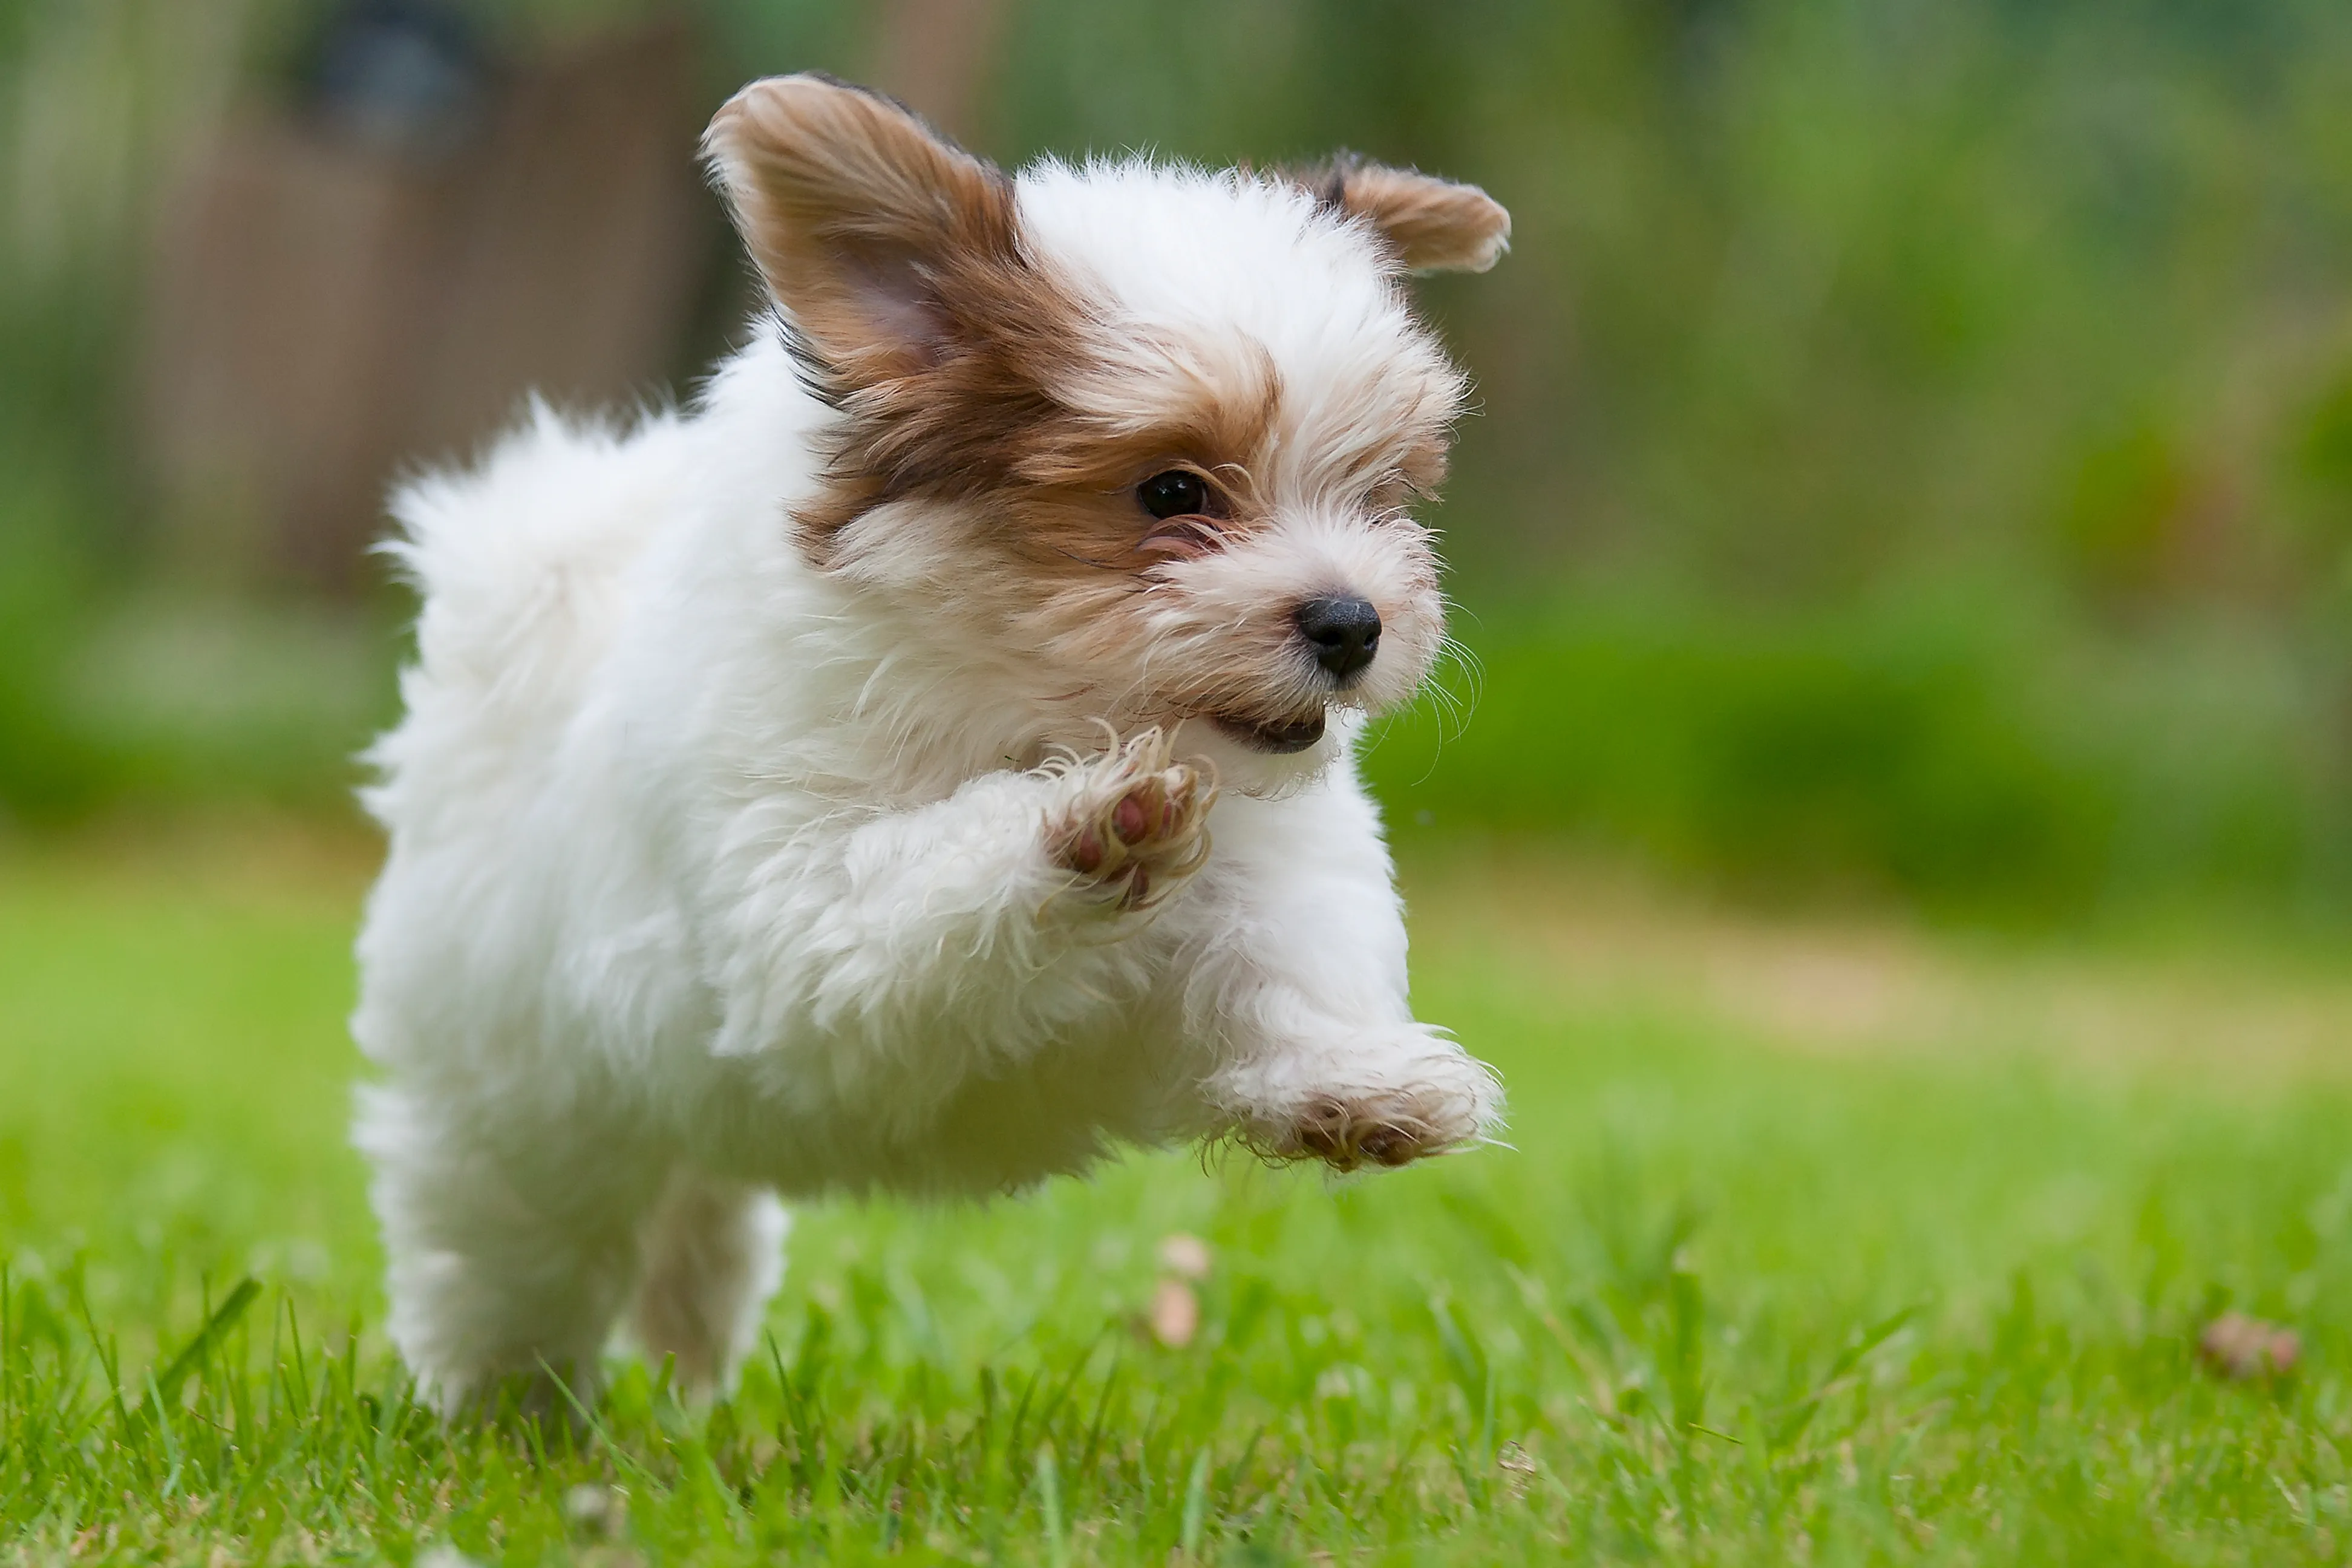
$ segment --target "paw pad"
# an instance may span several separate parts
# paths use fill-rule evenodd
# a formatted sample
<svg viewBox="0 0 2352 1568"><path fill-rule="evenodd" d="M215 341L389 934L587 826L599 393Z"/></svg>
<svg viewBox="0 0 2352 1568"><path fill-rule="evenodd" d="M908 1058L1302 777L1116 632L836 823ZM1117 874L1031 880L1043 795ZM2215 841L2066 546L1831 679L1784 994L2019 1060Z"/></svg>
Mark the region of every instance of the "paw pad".
<svg viewBox="0 0 2352 1568"><path fill-rule="evenodd" d="M1428 1154L1438 1152L1458 1141L1445 1138L1435 1126L1401 1104L1353 1106L1335 1099L1318 1101L1302 1111L1284 1144L1275 1152L1281 1157L1318 1159L1344 1173L1369 1165L1394 1168Z"/></svg>
<svg viewBox="0 0 2352 1568"><path fill-rule="evenodd" d="M1119 908L1145 908L1200 868L1210 849L1205 818L1217 793L1213 782L1194 763L1174 759L1164 733L1153 728L1129 740L1117 751L1075 768L1072 775L1080 786L1051 843L1056 858L1064 867L1097 887L1117 891Z"/></svg>

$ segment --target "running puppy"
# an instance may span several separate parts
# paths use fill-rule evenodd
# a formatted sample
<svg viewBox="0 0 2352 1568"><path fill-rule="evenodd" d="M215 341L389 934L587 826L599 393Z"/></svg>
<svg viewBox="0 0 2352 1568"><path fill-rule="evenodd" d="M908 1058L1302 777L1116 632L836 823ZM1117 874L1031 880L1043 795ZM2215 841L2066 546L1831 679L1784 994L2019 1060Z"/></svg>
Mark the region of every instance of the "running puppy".
<svg viewBox="0 0 2352 1568"><path fill-rule="evenodd" d="M1403 273L1491 266L1507 245L1507 214L1477 189L1349 159L1301 176L1047 161L1012 177L947 143L890 100L808 75L755 82L719 111L705 151L776 308L691 411L617 433L539 411L474 470L425 478L398 495L395 554L424 595L403 721L376 746L369 804L391 838L362 932L356 1038L383 1070L357 1120L390 1260L391 1332L424 1389L447 1409L546 1368L586 1393L615 1320L694 1385L725 1385L782 1275L782 1193L988 1194L1086 1166L1113 1146L1231 1135L1270 1155L1389 1166L1478 1141L1501 1109L1492 1074L1408 1009L1405 935L1378 819L1349 756L1363 718L1411 698L1443 637L1437 559L1411 509L1439 484L1465 383L1407 307Z"/></svg>

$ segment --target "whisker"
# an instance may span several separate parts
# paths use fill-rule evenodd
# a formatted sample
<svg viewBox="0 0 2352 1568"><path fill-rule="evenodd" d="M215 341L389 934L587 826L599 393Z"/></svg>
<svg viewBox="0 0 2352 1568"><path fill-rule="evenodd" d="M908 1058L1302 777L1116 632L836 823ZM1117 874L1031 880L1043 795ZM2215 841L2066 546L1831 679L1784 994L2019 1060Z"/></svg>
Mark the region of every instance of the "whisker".
<svg viewBox="0 0 2352 1568"><path fill-rule="evenodd" d="M1081 564L1107 572L1124 573L1129 568L1096 560L1080 554L1055 544L1053 549L1058 553Z"/></svg>

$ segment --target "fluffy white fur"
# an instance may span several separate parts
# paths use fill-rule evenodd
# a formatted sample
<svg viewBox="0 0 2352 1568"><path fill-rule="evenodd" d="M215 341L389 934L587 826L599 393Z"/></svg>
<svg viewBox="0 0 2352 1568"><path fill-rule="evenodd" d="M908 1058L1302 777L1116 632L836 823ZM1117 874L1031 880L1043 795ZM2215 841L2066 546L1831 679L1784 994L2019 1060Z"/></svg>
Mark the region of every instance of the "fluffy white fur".
<svg viewBox="0 0 2352 1568"><path fill-rule="evenodd" d="M587 1384L615 1321L704 1387L731 1375L782 1274L782 1193L991 1194L1084 1166L1114 1146L1238 1133L1264 1151L1352 1162L1364 1129L1404 1128L1406 1155L1473 1142L1500 1112L1492 1075L1408 1007L1405 934L1377 816L1349 755L1363 710L1409 696L1438 647L1420 531L1357 504L1382 443L1456 383L1408 314L1375 228L1283 182L1127 164L1037 167L1014 186L1024 243L1102 333L1056 395L1115 425L1146 426L1170 397L1272 368L1280 399L1253 483L1264 523L1139 611L1130 666L1085 665L962 608L950 543L987 499L889 499L847 525L847 566L814 563L790 519L824 495L836 408L809 391L775 321L719 372L695 409L614 431L539 409L475 469L425 478L398 495L395 553L424 598L402 722L378 743L369 804L391 837L359 946L364 983L352 1029L382 1079L362 1091L358 1128L390 1257L391 1332L423 1387L450 1407L542 1367ZM1333 721L1321 743L1294 756L1262 755L1197 716L1153 710L1155 669L1215 663L1222 626L1337 586L1367 595L1392 617L1379 665L1359 690L1325 692L1292 650L1256 651L1235 667L1278 712L1328 701ZM1069 834L1157 778L1198 795L1172 805L1151 898L1126 900L1072 868Z"/></svg>

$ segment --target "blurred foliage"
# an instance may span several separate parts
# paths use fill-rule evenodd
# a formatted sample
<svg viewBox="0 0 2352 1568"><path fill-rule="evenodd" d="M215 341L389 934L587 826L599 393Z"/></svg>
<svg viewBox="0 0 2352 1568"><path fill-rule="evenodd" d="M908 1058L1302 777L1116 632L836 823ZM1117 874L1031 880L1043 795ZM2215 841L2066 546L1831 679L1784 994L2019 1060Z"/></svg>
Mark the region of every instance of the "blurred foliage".
<svg viewBox="0 0 2352 1568"><path fill-rule="evenodd" d="M2186 902L2319 916L2330 912L2347 879L2347 816L2327 736L2315 732L2305 673L2229 625L2179 626L2168 642L2145 639L2126 652L2066 623L2054 606L2021 606L1944 584L1801 616L1677 596L1622 593L1568 598L1543 613L1500 617L1469 634L1478 658L1446 671L1430 700L1381 727L1366 768L1404 834L1485 827L1570 837L1759 895L1855 894L1980 916L2113 914Z"/></svg>
<svg viewBox="0 0 2352 1568"><path fill-rule="evenodd" d="M1490 277L1430 280L1421 292L1481 386L1446 513L1465 642L1486 668L1474 716L1440 753L1435 709L1403 722L1373 767L1406 817L1556 830L1745 885L1849 888L1972 908L2069 911L2156 897L2326 905L2352 899L2352 9L2332 0L2074 0L1984 5L1948 0L1012 0L970 140L1004 161L1082 147L1267 163L1345 145L1483 183L1515 211L1515 251ZM0 0L0 163L9 227L0 274L0 447L13 476L0 521L0 804L27 816L205 787L322 798L349 775L319 761L354 742L383 702L381 616L313 684L211 742L93 700L89 669L139 666L84 648L157 595L121 444L121 347L139 267L139 216L160 154L227 93L227 67L300 19L290 0ZM877 58L874 15L837 0L705 0L712 95L752 73L817 66L866 75ZM646 0L502 0L487 11L515 34L656 9ZM329 634L282 609L261 620L279 640ZM307 713L335 744L294 744Z"/></svg>

